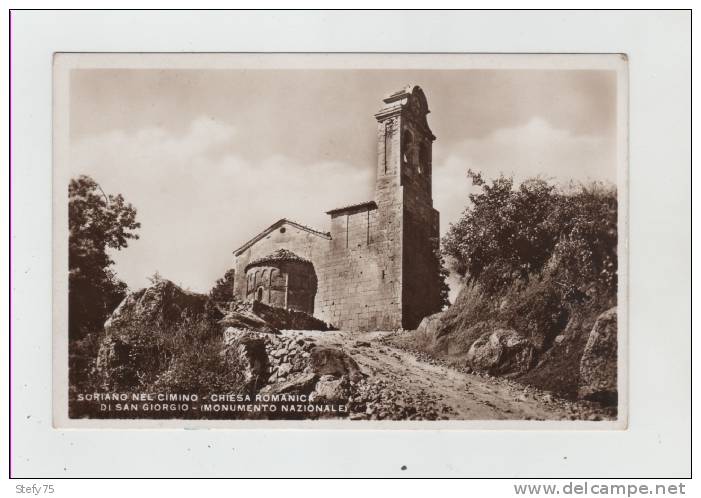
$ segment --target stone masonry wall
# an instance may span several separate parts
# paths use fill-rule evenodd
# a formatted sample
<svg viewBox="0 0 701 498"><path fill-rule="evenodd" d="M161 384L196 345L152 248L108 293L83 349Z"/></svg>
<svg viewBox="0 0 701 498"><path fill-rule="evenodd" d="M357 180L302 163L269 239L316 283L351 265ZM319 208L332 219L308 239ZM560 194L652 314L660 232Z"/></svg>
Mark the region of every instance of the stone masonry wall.
<svg viewBox="0 0 701 498"><path fill-rule="evenodd" d="M399 233L393 232L393 224L387 224L379 209L366 209L333 215L331 222L332 239L329 251L324 259L319 261L317 269L319 285L315 307L319 318L332 324L337 328L355 330L395 329L401 327L401 259L391 251L394 243L399 243Z"/></svg>
<svg viewBox="0 0 701 498"><path fill-rule="evenodd" d="M439 213L422 198L405 193L404 225L403 240L404 259L402 300L403 304L403 322L404 328L415 329L424 317L440 311L441 307L440 300L439 260L436 252L439 244Z"/></svg>
<svg viewBox="0 0 701 498"><path fill-rule="evenodd" d="M256 266L249 268L247 278L247 291L244 301L251 302L256 301L259 290L261 290L261 302L271 306L305 312L314 315L314 301L317 290L317 277L312 266L305 262L297 261L274 261L274 265Z"/></svg>
<svg viewBox="0 0 701 498"><path fill-rule="evenodd" d="M314 303L314 316L338 328L353 330L396 329L401 327L401 191L391 189L377 200L382 209L366 208L336 215L331 218L331 240L285 224L285 232L274 231L248 248L237 257L235 265L236 271L234 293L242 298L246 298L246 278L244 269L249 262L283 248L311 261L317 278L317 291Z"/></svg>
<svg viewBox="0 0 701 498"><path fill-rule="evenodd" d="M267 256L279 249L286 249L312 262L316 268L316 262L326 254L330 242L328 238L296 227L290 224L285 224L266 236L249 247L235 258L234 294L242 299L246 297L246 275L245 268L248 264L256 259ZM284 228L284 232L281 232L280 228Z"/></svg>

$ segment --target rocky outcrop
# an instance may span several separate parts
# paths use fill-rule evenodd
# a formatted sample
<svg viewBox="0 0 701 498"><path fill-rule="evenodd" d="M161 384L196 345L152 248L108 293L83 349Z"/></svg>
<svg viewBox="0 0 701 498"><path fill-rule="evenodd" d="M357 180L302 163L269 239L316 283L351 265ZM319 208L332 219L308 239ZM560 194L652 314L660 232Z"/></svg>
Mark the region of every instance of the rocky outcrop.
<svg viewBox="0 0 701 498"><path fill-rule="evenodd" d="M253 331L274 334L278 334L279 330L275 327L271 326L268 322L253 312L250 305L242 305L236 302L232 307L218 323L225 331L232 330L240 330Z"/></svg>
<svg viewBox="0 0 701 498"><path fill-rule="evenodd" d="M341 349L333 347L320 347L315 345L314 341L300 334L271 335L235 330L228 330L225 334L224 343L238 344L240 337L257 337L265 344L265 350L268 360L268 384L273 385L278 384L283 385L288 382L296 383L302 379L301 374L314 374L315 379L330 376L356 381L363 378L363 374L354 359ZM282 386L278 389L287 389Z"/></svg>
<svg viewBox="0 0 701 498"><path fill-rule="evenodd" d="M270 382L284 381L296 374L303 372L307 369L311 349L315 346L314 342L300 336L295 335L270 338L266 341L266 349L270 359L271 369Z"/></svg>
<svg viewBox="0 0 701 498"><path fill-rule="evenodd" d="M482 322L461 322L460 315L456 313L457 308L449 308L443 311L424 318L416 330L412 331L401 346L408 347L429 352L438 356L445 355L453 358L466 356L471 346L480 336L495 329L492 325Z"/></svg>
<svg viewBox="0 0 701 498"><path fill-rule="evenodd" d="M281 333L280 329L327 329L326 324L304 313L273 308L259 303L229 303L226 308L210 302L205 296L184 291L171 282L163 280L148 288L129 294L107 322L105 335L101 340L95 363L105 389L129 389L139 386L157 386L162 389L172 385L199 386L204 389L215 379L222 380L227 388L253 393L285 394L291 393L308 395L319 403L347 404L352 381L363 378L358 365L346 352L333 347L318 348L312 339L291 331ZM202 347L206 355L198 354L197 347Z"/></svg>
<svg viewBox="0 0 701 498"><path fill-rule="evenodd" d="M300 373L292 376L287 380L265 386L260 390L260 394L289 394L308 395L313 391L316 385L318 377L315 373Z"/></svg>
<svg viewBox="0 0 701 498"><path fill-rule="evenodd" d="M475 341L470 348L466 357L467 364L475 370L485 372L496 375L517 374L526 372L535 364L536 352L530 341L513 330L507 329L499 329L484 334Z"/></svg>
<svg viewBox="0 0 701 498"><path fill-rule="evenodd" d="M269 375L269 364L265 341L262 339L249 334L241 334L229 340L223 350L224 355L232 366L239 369L243 376L246 388L251 392L255 392L267 383Z"/></svg>
<svg viewBox="0 0 701 498"><path fill-rule="evenodd" d="M616 404L617 397L617 308L611 308L598 317L589 335L580 363L580 378L579 397L585 399L611 404Z"/></svg>
<svg viewBox="0 0 701 498"><path fill-rule="evenodd" d="M236 302L231 304L224 316L219 322L224 329L229 328L243 329L275 334L279 333L279 330L329 330L329 326L324 322L304 312L273 307L259 302L246 303Z"/></svg>
<svg viewBox="0 0 701 498"><path fill-rule="evenodd" d="M556 393L568 399L573 400L578 398L578 392L580 381L580 363L585 345L597 317L598 313L592 314L588 312L582 313L573 313L563 333L556 336L550 349L539 355L538 362L534 368L518 379L525 384Z"/></svg>
<svg viewBox="0 0 701 498"><path fill-rule="evenodd" d="M304 312L288 309L273 307L260 302L254 302L252 305L252 312L267 322L268 324L281 330L319 330L324 331L332 329L328 324Z"/></svg>
<svg viewBox="0 0 701 498"><path fill-rule="evenodd" d="M105 323L105 333L100 341L95 365L98 376L105 388L114 389L131 388L154 379L162 371L167 368L169 354L163 347L164 337L173 335L177 329L186 323L206 334L215 328L216 319L221 316L218 311L209 307L206 296L186 291L167 280L162 280L149 287L128 294Z"/></svg>
<svg viewBox="0 0 701 498"><path fill-rule="evenodd" d="M105 324L105 330L124 328L133 325L164 326L183 321L188 318L200 317L208 314L207 301L207 296L183 290L172 282L168 280L162 280L151 286L128 294L115 310Z"/></svg>
<svg viewBox="0 0 701 498"><path fill-rule="evenodd" d="M351 392L350 379L346 376L337 377L332 375L322 375L319 379L315 386L314 390L310 396L310 401L318 403L344 404L348 403Z"/></svg>
<svg viewBox="0 0 701 498"><path fill-rule="evenodd" d="M311 351L309 367L312 371L320 375L330 375L338 377L346 376L353 381L358 381L362 379L363 375L358 365L352 357L340 349L331 347L323 347L319 346L313 348Z"/></svg>
<svg viewBox="0 0 701 498"><path fill-rule="evenodd" d="M442 311L426 317L422 320L417 328L417 332L426 334L436 339L442 335L446 328L443 318L445 314Z"/></svg>
<svg viewBox="0 0 701 498"><path fill-rule="evenodd" d="M240 343L255 338L263 343L268 362L267 375L267 385L258 386L260 395L288 394L309 395L309 401L318 404L347 405L351 399L353 387L365 377L355 360L341 349L334 347L318 347L308 338L303 337L301 333L295 334L272 335L258 332L231 329L226 331L224 340L228 348L238 348Z"/></svg>

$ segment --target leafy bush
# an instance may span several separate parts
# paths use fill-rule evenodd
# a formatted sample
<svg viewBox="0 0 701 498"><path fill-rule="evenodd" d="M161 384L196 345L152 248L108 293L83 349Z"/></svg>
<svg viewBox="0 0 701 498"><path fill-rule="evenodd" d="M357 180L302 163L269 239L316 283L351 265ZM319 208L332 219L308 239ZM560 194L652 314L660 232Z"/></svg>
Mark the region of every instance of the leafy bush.
<svg viewBox="0 0 701 498"><path fill-rule="evenodd" d="M481 175L470 170L468 174L479 191L470 195L471 204L458 222L452 224L443 240L443 252L454 264L454 269L469 281L479 283L483 290L491 294L503 292L514 284L527 283L533 278L540 279L547 275L560 290L559 294L568 301L583 297L603 297L615 295L617 282L617 198L615 189L599 183L587 185L571 185L566 191L538 178L527 179L515 188L513 178L501 176L488 184Z"/></svg>
<svg viewBox="0 0 701 498"><path fill-rule="evenodd" d="M591 299L605 308L614 305L617 289L617 246L618 242L617 209L617 197L614 189L595 183L589 185L576 187L571 193L561 195L557 210L552 217L552 223L559 228L560 234L553 250L552 264L547 272L563 290L563 296L569 302L585 299Z"/></svg>
<svg viewBox="0 0 701 498"><path fill-rule="evenodd" d="M473 185L481 187L481 191L470 195L472 206L467 209L460 220L451 226L443 241L444 252L455 262L458 273L480 283L487 291L498 291L509 285L517 278L527 279L529 275L543 267L549 256L557 235L547 221L556 201L553 186L540 179L532 179L525 181L515 190L513 178L501 176L488 185L480 174L468 171Z"/></svg>

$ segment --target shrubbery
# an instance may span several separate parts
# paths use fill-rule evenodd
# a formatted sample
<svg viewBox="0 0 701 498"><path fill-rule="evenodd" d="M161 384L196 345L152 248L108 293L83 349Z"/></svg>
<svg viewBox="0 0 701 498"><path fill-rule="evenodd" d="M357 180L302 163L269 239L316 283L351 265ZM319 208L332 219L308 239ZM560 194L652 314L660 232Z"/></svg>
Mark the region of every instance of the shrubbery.
<svg viewBox="0 0 701 498"><path fill-rule="evenodd" d="M538 178L527 179L515 187L513 177L501 176L489 183L478 173L468 171L474 186L480 187L479 191L470 195L471 204L458 222L452 225L443 240L443 252L453 263L455 270L469 282L477 284L490 295L500 294L515 286L527 284L533 279L550 281L552 290L567 303L585 299L608 300L615 298L617 283L617 198L615 189L599 183L571 186L565 190Z"/></svg>
<svg viewBox="0 0 701 498"><path fill-rule="evenodd" d="M230 269L225 272L224 276L218 279L213 287L210 291L209 296L212 301L219 303L228 303L234 301L234 285L235 269Z"/></svg>
<svg viewBox="0 0 701 498"><path fill-rule="evenodd" d="M222 353L222 336L217 326L198 319L179 324L173 335L167 335L160 339L158 346L163 350L165 362L152 382L144 386L142 390L154 392L178 392L195 393L201 396L214 392L236 392L244 386L243 371L232 363L236 358L232 356L226 358Z"/></svg>
<svg viewBox="0 0 701 498"><path fill-rule="evenodd" d="M465 364L467 352L477 339L497 329L511 329L528 338L536 349L539 362L535 368L521 377L524 382L571 397L576 396L579 379L579 361L591 327L599 314L617 304L617 194L613 187L598 183L560 187L539 178L531 178L517 184L512 177L501 176L488 183L479 173L469 171L468 175L478 190L470 196L470 203L460 219L450 227L442 242L443 255L463 280L463 287L454 304L420 330L397 339L399 344L424 351L460 365ZM556 345L555 340L558 335L564 336Z"/></svg>
<svg viewBox="0 0 701 498"><path fill-rule="evenodd" d="M75 401L76 393L108 392L131 393L179 393L196 394L202 397L213 392L241 392L245 386L243 370L237 363L236 355L225 357L222 353L222 336L217 325L203 316L196 316L168 326L160 327L145 323L137 323L94 335L95 339L84 349L93 355L82 355L76 344L73 353L76 361L84 359L91 365L82 365L84 374L79 381L71 384L71 417L89 416L99 418L120 416L118 413L99 412L95 403L79 403ZM192 413L191 417L200 417L199 413ZM166 413L154 416L171 416Z"/></svg>

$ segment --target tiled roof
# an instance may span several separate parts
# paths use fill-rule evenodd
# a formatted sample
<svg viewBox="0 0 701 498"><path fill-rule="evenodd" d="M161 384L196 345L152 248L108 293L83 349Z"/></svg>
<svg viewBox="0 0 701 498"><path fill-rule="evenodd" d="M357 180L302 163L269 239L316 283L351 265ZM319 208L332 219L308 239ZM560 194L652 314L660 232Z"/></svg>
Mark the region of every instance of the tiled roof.
<svg viewBox="0 0 701 498"><path fill-rule="evenodd" d="M246 266L245 271L254 266L259 266L263 264L268 263L280 261L295 261L307 263L312 263L306 259L301 257L294 253L286 249L278 249L278 250L266 256L257 259L251 262Z"/></svg>
<svg viewBox="0 0 701 498"><path fill-rule="evenodd" d="M373 209L377 208L376 202L374 200L345 206L333 209L326 212L329 215L338 213L348 211L364 208Z"/></svg>

